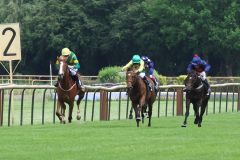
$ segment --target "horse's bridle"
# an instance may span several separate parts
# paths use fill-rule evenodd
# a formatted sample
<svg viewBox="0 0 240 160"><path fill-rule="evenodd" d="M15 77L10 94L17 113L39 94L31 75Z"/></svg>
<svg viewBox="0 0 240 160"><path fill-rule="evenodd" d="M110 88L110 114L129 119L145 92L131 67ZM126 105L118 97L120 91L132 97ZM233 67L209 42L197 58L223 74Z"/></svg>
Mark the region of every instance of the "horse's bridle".
<svg viewBox="0 0 240 160"><path fill-rule="evenodd" d="M197 73L194 72L189 74L192 74L188 76L188 80L189 78L190 80L194 78L196 80L194 81L193 82L191 86L190 84L190 89L188 85L186 85L186 81L185 80L185 84L187 91L194 90L200 90L203 86L203 84L201 80L197 74ZM200 82L197 87L196 85L197 84L195 84L198 79L200 80Z"/></svg>
<svg viewBox="0 0 240 160"><path fill-rule="evenodd" d="M127 71L127 87L128 89L132 89L133 87L133 85L136 80L134 79L136 79L136 75L134 74L137 74L133 71ZM129 77L131 77L130 81L129 78ZM130 84L132 85L129 85Z"/></svg>
<svg viewBox="0 0 240 160"><path fill-rule="evenodd" d="M66 72L69 72L70 74L70 69L68 67L66 62L64 58L60 59L62 57L59 57L59 64L60 62L59 67L59 74L61 71L61 74L59 75L61 79L63 78L66 73L65 73L61 67L62 63L65 63L66 67ZM76 84L75 82L69 89L64 89L61 85L61 83L59 83L59 88L63 91L68 92L66 91L71 91Z"/></svg>

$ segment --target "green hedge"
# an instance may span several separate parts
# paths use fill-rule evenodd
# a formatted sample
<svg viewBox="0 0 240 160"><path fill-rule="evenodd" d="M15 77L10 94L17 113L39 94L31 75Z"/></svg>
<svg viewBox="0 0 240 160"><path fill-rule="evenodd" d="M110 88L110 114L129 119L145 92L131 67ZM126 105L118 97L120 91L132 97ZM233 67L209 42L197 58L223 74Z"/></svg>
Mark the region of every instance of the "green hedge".
<svg viewBox="0 0 240 160"><path fill-rule="evenodd" d="M181 85L185 84L184 83L185 78L186 80L187 75L181 75L177 77L176 80L176 84Z"/></svg>
<svg viewBox="0 0 240 160"><path fill-rule="evenodd" d="M100 70L98 74L98 81L101 83L121 83L126 81L125 74L125 72L121 72L121 68L123 67L117 66L112 66L108 67L105 67ZM167 83L167 77L162 75L158 75L160 74L155 70L154 69L154 74L155 76L159 81L161 85L166 85Z"/></svg>
<svg viewBox="0 0 240 160"><path fill-rule="evenodd" d="M125 73L124 75L122 71L121 73L121 68L123 67L117 66L113 66L111 67L105 67L100 70L98 74L98 78L101 83L118 83L125 82Z"/></svg>

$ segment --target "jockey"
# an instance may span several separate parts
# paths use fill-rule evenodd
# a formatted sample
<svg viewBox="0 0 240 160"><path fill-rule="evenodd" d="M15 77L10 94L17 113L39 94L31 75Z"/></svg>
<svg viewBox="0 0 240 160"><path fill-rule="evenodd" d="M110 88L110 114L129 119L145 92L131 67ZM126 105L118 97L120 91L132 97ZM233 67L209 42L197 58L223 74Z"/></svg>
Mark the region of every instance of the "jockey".
<svg viewBox="0 0 240 160"><path fill-rule="evenodd" d="M144 62L146 73L146 75L150 77L155 84L155 87L157 90L158 84L156 77L153 75L154 71L154 64L152 60L146 56L142 56L141 58Z"/></svg>
<svg viewBox="0 0 240 160"><path fill-rule="evenodd" d="M136 68L134 67L139 68L133 72L139 73L139 75L144 81L150 89L151 89L150 85L146 77L145 71L144 62L140 57L139 55L133 55L132 59L130 60L128 64L125 65L122 69L122 71L125 71L130 68L132 67Z"/></svg>
<svg viewBox="0 0 240 160"><path fill-rule="evenodd" d="M78 87L78 88L83 89L84 87L84 86L80 79L78 75L78 70L80 69L80 65L78 60L77 57L74 52L71 51L67 48L63 48L61 52L62 56L63 56L67 57L67 61L65 62L67 62L70 73L71 77L72 75L73 80L75 80ZM56 64L57 66L59 62L57 60ZM59 84L54 85L56 86Z"/></svg>
<svg viewBox="0 0 240 160"><path fill-rule="evenodd" d="M208 92L207 95L209 95L211 91L210 88L210 86L206 78L206 73L210 70L211 66L205 61L200 58L197 54L194 54L194 56L190 64L188 65L187 70L189 72L193 70L195 70L199 75L203 82L207 87L208 88Z"/></svg>

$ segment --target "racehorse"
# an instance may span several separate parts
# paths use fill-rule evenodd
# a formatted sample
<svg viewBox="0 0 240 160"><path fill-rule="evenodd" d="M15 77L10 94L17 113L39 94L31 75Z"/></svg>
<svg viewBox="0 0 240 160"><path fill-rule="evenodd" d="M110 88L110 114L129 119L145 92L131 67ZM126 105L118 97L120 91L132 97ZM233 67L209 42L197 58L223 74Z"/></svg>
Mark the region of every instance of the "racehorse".
<svg viewBox="0 0 240 160"><path fill-rule="evenodd" d="M58 104L59 104L56 111L56 115L57 115L61 123L66 123L65 117L65 113L66 107L65 103L67 103L69 106L68 122L71 123L72 119L72 113L74 104L75 96L78 95L77 104L78 109L77 110L77 120L79 120L81 119L80 112L80 103L83 98L85 93L83 90L79 90L77 86L75 81L72 78L70 74L70 71L66 62L67 58L68 57L61 56L58 58L59 64L59 70L58 75L59 77L58 86L56 89L56 90L58 97Z"/></svg>
<svg viewBox="0 0 240 160"><path fill-rule="evenodd" d="M197 72L193 71L189 72L185 80L184 81L186 92L186 109L184 123L183 121L182 127L186 127L187 121L189 114L190 103L194 104L193 105L193 108L195 113L195 117L194 124L198 124L198 127L201 127L202 119L204 113L210 97L210 93L208 96L207 94L207 90L208 90L207 86L203 83ZM199 111L200 107L201 109L200 114Z"/></svg>
<svg viewBox="0 0 240 160"><path fill-rule="evenodd" d="M142 123L144 123L144 111L148 106L148 112L149 120L148 125L150 128L151 124L152 110L152 106L156 98L156 92L154 91L148 91L147 87L145 83L141 77L136 73L133 70L129 69L126 73L127 88L128 94L132 102L132 106L135 112L135 116L137 124L137 127L139 127L139 123L141 120L142 117ZM154 83L150 78L148 79L151 84L151 86L154 86Z"/></svg>

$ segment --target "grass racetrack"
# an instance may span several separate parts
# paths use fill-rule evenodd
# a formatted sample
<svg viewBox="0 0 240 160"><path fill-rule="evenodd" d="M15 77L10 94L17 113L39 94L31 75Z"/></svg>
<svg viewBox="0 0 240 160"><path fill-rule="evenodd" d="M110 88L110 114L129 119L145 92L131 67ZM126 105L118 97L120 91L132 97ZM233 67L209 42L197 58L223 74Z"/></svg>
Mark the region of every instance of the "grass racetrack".
<svg viewBox="0 0 240 160"><path fill-rule="evenodd" d="M211 114L204 117L202 127L199 128L193 124L193 116L189 117L187 128L180 128L184 117L168 117L154 118L152 122L152 127L147 127L147 121L137 129L135 120L122 120L85 122L81 122L74 120L72 124L60 125L62 124L53 124L49 123L44 125L23 125L25 126L0 127L0 160L27 160L25 159L37 160L98 160L161 160L239 160L240 154L240 114L235 112L233 113Z"/></svg>

